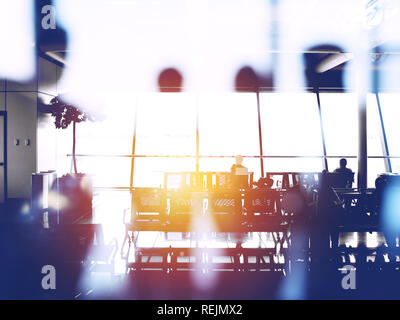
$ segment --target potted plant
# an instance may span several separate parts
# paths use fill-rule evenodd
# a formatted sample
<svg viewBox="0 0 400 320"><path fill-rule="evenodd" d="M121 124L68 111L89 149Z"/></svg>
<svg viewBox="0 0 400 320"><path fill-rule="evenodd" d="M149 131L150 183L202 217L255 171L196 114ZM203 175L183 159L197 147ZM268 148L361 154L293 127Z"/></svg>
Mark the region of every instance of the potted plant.
<svg viewBox="0 0 400 320"><path fill-rule="evenodd" d="M72 122L73 128L72 161L73 161L73 174L68 174L58 178L54 187L56 190L59 198L58 205L57 223L75 223L84 220L91 220L92 216L92 188L90 178L86 175L78 172L77 168L76 153L76 124L88 120L94 120L89 115L76 107L65 102L57 96L51 100L49 108L51 110L51 114L55 119L55 127L58 129L67 129Z"/></svg>
<svg viewBox="0 0 400 320"><path fill-rule="evenodd" d="M55 119L55 125L57 129L66 129L72 122L73 126L73 139L72 154L74 173L77 174L76 155L76 124L82 122L86 121L87 119L94 120L90 116L76 107L66 103L62 101L59 97L56 97L51 100L50 104L52 112L51 114Z"/></svg>

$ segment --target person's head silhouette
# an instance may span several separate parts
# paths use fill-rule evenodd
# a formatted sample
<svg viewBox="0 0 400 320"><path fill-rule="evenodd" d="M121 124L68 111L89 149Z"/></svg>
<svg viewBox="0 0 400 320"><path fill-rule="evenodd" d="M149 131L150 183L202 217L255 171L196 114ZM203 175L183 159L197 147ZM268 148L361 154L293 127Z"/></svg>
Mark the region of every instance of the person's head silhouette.
<svg viewBox="0 0 400 320"><path fill-rule="evenodd" d="M343 159L340 159L340 168L345 168L347 164L347 160L345 158L341 158Z"/></svg>
<svg viewBox="0 0 400 320"><path fill-rule="evenodd" d="M241 164L242 166L243 161L243 157L241 155L237 155L235 158L236 162L236 165L240 166Z"/></svg>

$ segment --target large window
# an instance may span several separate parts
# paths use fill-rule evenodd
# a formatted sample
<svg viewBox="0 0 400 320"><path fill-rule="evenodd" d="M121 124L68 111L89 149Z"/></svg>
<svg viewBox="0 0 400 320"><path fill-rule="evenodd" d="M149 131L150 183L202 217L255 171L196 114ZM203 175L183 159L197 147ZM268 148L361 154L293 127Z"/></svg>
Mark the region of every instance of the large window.
<svg viewBox="0 0 400 320"><path fill-rule="evenodd" d="M327 155L336 156L356 156L358 148L358 128L357 105L357 95L350 93L321 93L320 98L323 124L325 136ZM329 166L330 171L333 168Z"/></svg>
<svg viewBox="0 0 400 320"><path fill-rule="evenodd" d="M76 140L77 166L78 172L83 172L92 176L94 186L103 187L129 187L131 166L131 157L119 157L122 155L129 156L132 151L132 147L133 131L135 119L135 111L136 97L129 94L129 98L125 95L121 94L108 97L108 110L103 119L92 122L88 121L76 124ZM71 148L67 152L72 153L72 125L71 125L69 137L70 141L63 141L60 145L60 147L67 142ZM71 167L71 156L68 159L69 172Z"/></svg>
<svg viewBox="0 0 400 320"><path fill-rule="evenodd" d="M139 99L138 104L136 138L136 154L141 155L195 155L196 151L196 114L195 101L192 95L184 93L150 93L142 95Z"/></svg>
<svg viewBox="0 0 400 320"><path fill-rule="evenodd" d="M185 171L195 171L198 162L200 171L229 171L236 155L244 155L244 163L254 174L254 180L258 179L261 173L260 157L260 141L256 93L191 93L145 93L130 99L113 99L113 103L123 106L112 108L104 121L77 124L77 154L90 155L78 158L78 171L93 175L94 186L130 187L133 139L136 125L136 143L134 165L134 187L158 187L163 185L164 172ZM316 93L260 93L260 114L262 135L264 172L282 171L322 171L324 162L320 119ZM338 166L340 157L346 157L350 168L357 172L358 126L357 95L350 93L320 93L322 120L329 170L333 171ZM378 174L386 171L384 166L381 123L376 96L369 93L367 101L368 186L372 187ZM390 154L400 157L400 148L396 143L396 137L400 135L400 130L396 122L399 115L396 104L400 101L400 94L379 94ZM72 145L72 129L68 128L68 137L60 144L70 152ZM393 172L400 172L400 161L392 159ZM71 170L71 156L67 164L66 172ZM201 158L196 160L197 149ZM128 100L131 108L125 108Z"/></svg>
<svg viewBox="0 0 400 320"><path fill-rule="evenodd" d="M356 94L350 93L321 93L320 96L321 101L322 115L325 137L327 153L328 156L348 156L357 157L358 151L358 100ZM375 94L367 94L367 144L368 156L383 156L382 144L381 143L380 121L378 107ZM383 158L370 158L368 161L368 186L373 188L376 175L385 171L384 162ZM339 166L339 159L333 158L328 159L328 165L330 172ZM356 172L358 164L356 158L347 159L349 168Z"/></svg>
<svg viewBox="0 0 400 320"><path fill-rule="evenodd" d="M162 187L164 184L164 172L192 172L196 170L195 165L195 160L191 158L188 159L184 158L150 158L135 158L134 185L136 187Z"/></svg>
<svg viewBox="0 0 400 320"><path fill-rule="evenodd" d="M196 108L194 96L186 93L148 93L141 95L138 101L136 132L136 143L135 154L147 156L179 156L188 155L195 156L196 152ZM158 187L163 184L163 173L174 171L195 171L195 158L158 158L146 157L146 158L135 158L134 186Z"/></svg>
<svg viewBox="0 0 400 320"><path fill-rule="evenodd" d="M396 93L380 93L379 96L385 128L389 151L390 155L395 156L400 156L400 145L398 139L400 136L400 128L399 124L400 112L400 94Z"/></svg>
<svg viewBox="0 0 400 320"><path fill-rule="evenodd" d="M322 156L322 143L317 100L316 95L311 93L262 93L260 96L263 150L265 156ZM266 171L322 171L322 158L268 158L264 159L264 167Z"/></svg>
<svg viewBox="0 0 400 320"><path fill-rule="evenodd" d="M199 113L199 151L200 155L213 155L232 156L236 155L251 156L260 156L257 105L257 98L255 93L209 93L199 95L198 99ZM223 158L221 159L210 158L206 159L200 159L199 164L200 171L229 171L231 166L234 162L234 158ZM244 164L249 170L254 172L255 177L260 177L260 160L245 158Z"/></svg>

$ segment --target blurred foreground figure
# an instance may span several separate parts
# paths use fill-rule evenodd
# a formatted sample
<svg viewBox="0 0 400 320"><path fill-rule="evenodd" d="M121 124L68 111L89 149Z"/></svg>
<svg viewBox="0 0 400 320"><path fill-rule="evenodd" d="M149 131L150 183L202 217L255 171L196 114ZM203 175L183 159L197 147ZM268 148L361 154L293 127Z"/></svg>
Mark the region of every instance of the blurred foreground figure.
<svg viewBox="0 0 400 320"><path fill-rule="evenodd" d="M389 248L393 248L397 247L397 238L400 232L400 216L399 212L400 204L400 176L395 174L382 174L376 179L375 183L376 187L375 192L376 209L378 213L380 224L386 240L386 242Z"/></svg>

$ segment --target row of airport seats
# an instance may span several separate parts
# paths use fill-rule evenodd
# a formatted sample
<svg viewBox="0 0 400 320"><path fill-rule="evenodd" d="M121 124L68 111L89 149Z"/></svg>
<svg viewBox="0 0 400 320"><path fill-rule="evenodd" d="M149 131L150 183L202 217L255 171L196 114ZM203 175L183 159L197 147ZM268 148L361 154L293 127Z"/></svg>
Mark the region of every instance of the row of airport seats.
<svg viewBox="0 0 400 320"><path fill-rule="evenodd" d="M254 173L250 172L246 175L236 175L229 172L166 172L164 175L164 187L167 189L176 189L190 191L212 191L232 189L251 189L254 185ZM264 175L268 179L270 179L274 182L270 189L287 189L298 184L304 185L305 187L318 186L321 180L321 172L268 172ZM343 186L343 183L339 183L344 179L338 178L338 183L334 184L338 187ZM337 174L332 175L337 177Z"/></svg>
<svg viewBox="0 0 400 320"><path fill-rule="evenodd" d="M133 198L132 205L131 222L146 221L153 221L166 222L174 224L189 224L193 219L208 216L212 217L213 221L218 223L218 220L228 222L233 228L236 223L238 227L243 222L253 223L260 222L267 222L271 224L281 223L283 218L287 213L282 210L281 203L283 192L279 190L267 190L257 189L247 190L243 192L237 191L193 192L180 191L176 190L170 191L164 189L152 188L137 188L133 191L132 198Z"/></svg>
<svg viewBox="0 0 400 320"><path fill-rule="evenodd" d="M184 223L194 217L209 215L217 219L229 216L231 223L256 222L280 223L283 217L292 215L301 210L301 206L306 206L298 201L311 202L312 191L319 190L322 185L327 184L326 178L321 179L321 173L266 173L267 178L274 180L274 188L253 188L249 185L246 189L228 188L229 184L224 185L225 189L222 189L223 185L217 184L219 188L209 189L209 185L205 183L202 188L195 189L196 185L191 183L203 177L205 181L220 181L221 177L225 176L224 181L229 181L229 173L211 173L165 173L165 180L166 188L135 188L132 193L132 206L130 222L139 221L164 221ZM300 194L301 198L296 200L295 193L300 191L296 186L301 186L306 193ZM176 178L176 183L171 186L173 178ZM335 174L331 177L336 177L341 175Z"/></svg>
<svg viewBox="0 0 400 320"><path fill-rule="evenodd" d="M150 188L133 190L133 218L130 222L139 226L136 231L142 230L140 221L150 223L157 222L152 230L186 232L195 232L190 222L197 216L211 216L218 227L224 226L222 232L267 232L288 231L290 236L286 238L289 247L271 248L270 252L265 248L255 248L254 256L259 255L254 266L258 270L287 270L288 261L294 262L293 269L302 264L308 265L308 270L318 270L322 265L340 268L345 264L353 264L364 270L379 271L386 269L400 270L400 254L396 245L383 245L377 248L367 248L361 243L356 247L338 246L338 241L331 236L332 246L329 245L329 233L350 232L364 232L381 231L379 225L379 186L375 189L363 189L351 188L355 174L325 173L270 173L266 175L274 181L272 188L250 188L239 190L230 189L191 191L184 189ZM191 266L196 267L194 254L201 252L213 258L214 252L202 252L200 247L191 253L189 248L170 248L135 248L135 262L130 267L136 270L143 270L157 266L165 270ZM253 258L245 260L253 255L251 249L238 246L225 254L232 260L225 262L215 261L215 268L227 268L252 270ZM301 225L296 227L296 215L308 215L308 229ZM393 185L392 179L382 177L377 182L388 186ZM301 232L311 240L296 244L297 239L301 239ZM306 207L296 205L300 193ZM259 229L236 227L257 225ZM161 227L163 224L177 227L170 229ZM282 255L283 261L275 259ZM186 224L186 228L178 229Z"/></svg>
<svg viewBox="0 0 400 320"><path fill-rule="evenodd" d="M124 214L124 221L128 229L139 228L148 222L155 223L166 223L189 231L194 218L210 217L214 225L220 230L237 229L242 230L243 224L250 226L256 225L271 228L301 220L308 219L313 210L315 192L320 192L322 201L331 201L332 187L345 185L352 177L345 177L341 174L317 173L266 173L267 178L274 180L273 188L253 188L249 185L246 189L229 188L208 190L209 186L205 183L202 188L197 189L191 183L202 177L207 181L220 181L220 177L225 176L224 181L229 181L229 173L165 173L166 188L135 188L132 192L132 204L129 220ZM171 185L171 177L176 178L179 183L173 184L173 189ZM330 191L327 196L324 188Z"/></svg>

